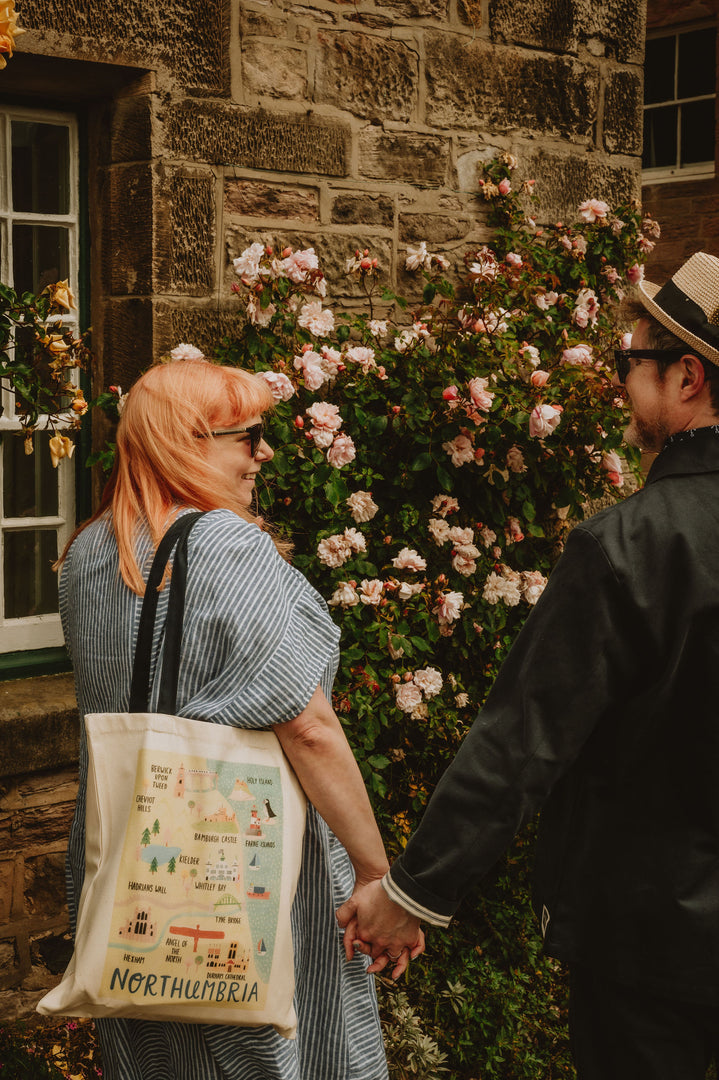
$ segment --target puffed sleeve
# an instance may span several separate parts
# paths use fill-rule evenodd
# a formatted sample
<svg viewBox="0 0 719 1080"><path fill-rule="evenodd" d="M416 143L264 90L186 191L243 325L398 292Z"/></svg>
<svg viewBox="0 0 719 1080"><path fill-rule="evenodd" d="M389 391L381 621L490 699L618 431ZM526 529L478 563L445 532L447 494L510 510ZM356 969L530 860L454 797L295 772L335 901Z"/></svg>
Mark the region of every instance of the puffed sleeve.
<svg viewBox="0 0 719 1080"><path fill-rule="evenodd" d="M321 596L311 587L305 578L279 555L269 535L228 511L209 512L194 528L189 537L187 590L178 693L178 710L185 716L248 728L261 728L291 720L304 709L320 682L328 691L337 662L339 632Z"/></svg>

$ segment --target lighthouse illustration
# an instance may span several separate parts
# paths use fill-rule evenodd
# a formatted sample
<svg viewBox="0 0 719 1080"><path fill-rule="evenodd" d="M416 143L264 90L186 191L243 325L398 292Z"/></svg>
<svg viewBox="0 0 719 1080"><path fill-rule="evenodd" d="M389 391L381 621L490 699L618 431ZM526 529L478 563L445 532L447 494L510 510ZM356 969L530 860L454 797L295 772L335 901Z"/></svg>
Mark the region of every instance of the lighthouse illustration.
<svg viewBox="0 0 719 1080"><path fill-rule="evenodd" d="M263 835L260 820L256 806L253 805L250 816L250 822L245 835L259 837Z"/></svg>

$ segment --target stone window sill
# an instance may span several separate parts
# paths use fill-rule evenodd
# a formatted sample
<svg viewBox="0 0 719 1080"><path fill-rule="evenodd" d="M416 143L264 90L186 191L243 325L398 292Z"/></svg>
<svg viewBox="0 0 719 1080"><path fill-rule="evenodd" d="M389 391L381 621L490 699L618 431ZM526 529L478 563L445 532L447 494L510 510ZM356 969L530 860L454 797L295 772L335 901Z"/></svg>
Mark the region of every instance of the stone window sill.
<svg viewBox="0 0 719 1080"><path fill-rule="evenodd" d="M78 760L79 718L72 674L60 674L0 682L0 778L12 777L49 769L76 765Z"/></svg>

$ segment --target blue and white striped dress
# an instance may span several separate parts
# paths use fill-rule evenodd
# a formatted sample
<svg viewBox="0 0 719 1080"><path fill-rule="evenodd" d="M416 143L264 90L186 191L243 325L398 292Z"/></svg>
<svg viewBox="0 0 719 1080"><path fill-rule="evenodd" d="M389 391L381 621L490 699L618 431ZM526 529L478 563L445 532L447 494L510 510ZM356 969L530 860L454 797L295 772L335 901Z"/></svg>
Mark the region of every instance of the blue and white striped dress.
<svg viewBox="0 0 719 1080"><path fill-rule="evenodd" d="M315 810L309 806L301 875L292 914L296 975L297 1039L285 1040L270 1027L248 1028L117 1019L97 1021L107 1080L383 1080L387 1073L373 983L364 956L345 962L334 911L352 892L353 872L347 853ZM339 633L322 599L301 574L279 556L269 536L231 512L219 509L200 519L189 536L187 593L177 712L188 717L247 728L264 727L289 720L302 712L319 682L328 696L337 665ZM73 544L62 571L60 590L64 635L73 660L80 713L127 711L141 600L120 579L116 543L107 517L85 529ZM83 738L80 750L80 787L68 854L69 899L73 924L84 873L84 814L87 756ZM169 589L160 592L154 652L155 669L162 652L162 639ZM148 534L137 547L146 578L153 554Z"/></svg>

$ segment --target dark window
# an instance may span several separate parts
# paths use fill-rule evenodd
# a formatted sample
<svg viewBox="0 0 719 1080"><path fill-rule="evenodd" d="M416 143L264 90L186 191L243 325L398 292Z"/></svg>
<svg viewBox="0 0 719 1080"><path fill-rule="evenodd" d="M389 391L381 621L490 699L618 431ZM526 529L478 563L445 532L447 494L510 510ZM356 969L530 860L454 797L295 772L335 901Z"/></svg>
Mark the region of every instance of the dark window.
<svg viewBox="0 0 719 1080"><path fill-rule="evenodd" d="M682 169L713 165L715 157L716 41L716 27L704 27L649 39L646 43L643 169L648 170L659 169L679 174Z"/></svg>

